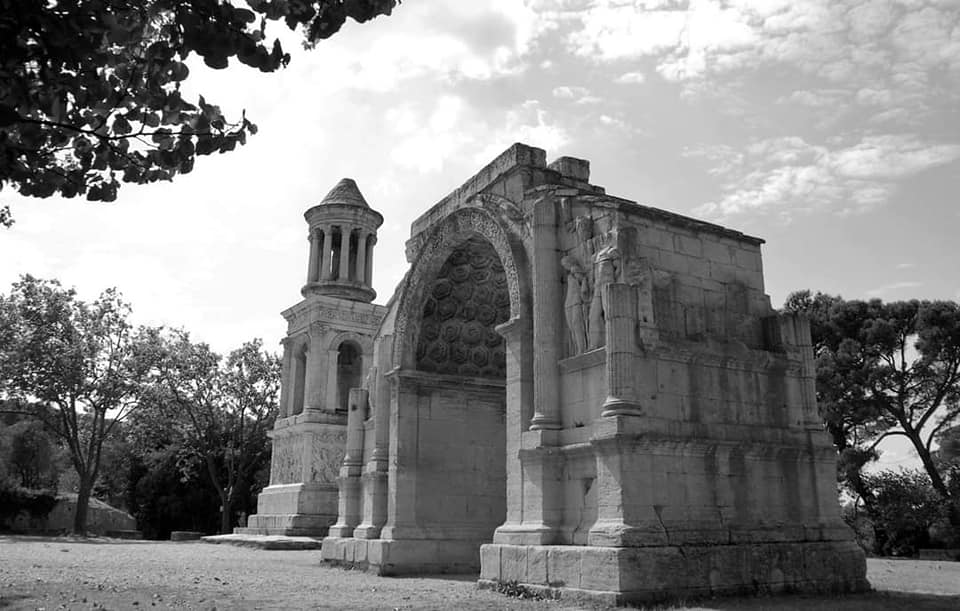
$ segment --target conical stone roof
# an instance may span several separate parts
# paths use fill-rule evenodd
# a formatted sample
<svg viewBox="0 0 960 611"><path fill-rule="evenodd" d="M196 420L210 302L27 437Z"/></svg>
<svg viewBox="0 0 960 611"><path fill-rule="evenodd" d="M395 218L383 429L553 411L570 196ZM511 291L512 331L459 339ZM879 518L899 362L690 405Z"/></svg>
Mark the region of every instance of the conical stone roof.
<svg viewBox="0 0 960 611"><path fill-rule="evenodd" d="M319 205L338 204L347 205L365 208L370 208L367 202L357 186L356 182L350 178L342 178L323 199Z"/></svg>

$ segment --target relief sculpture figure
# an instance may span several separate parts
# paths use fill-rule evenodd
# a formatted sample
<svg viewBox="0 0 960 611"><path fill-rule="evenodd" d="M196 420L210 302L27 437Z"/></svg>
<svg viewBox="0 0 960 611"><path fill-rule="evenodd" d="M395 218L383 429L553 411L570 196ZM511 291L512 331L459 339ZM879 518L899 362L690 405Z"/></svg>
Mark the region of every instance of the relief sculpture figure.
<svg viewBox="0 0 960 611"><path fill-rule="evenodd" d="M574 219L574 230L581 246L589 257L593 255L593 251L591 241L593 237L593 220L588 216L579 216Z"/></svg>
<svg viewBox="0 0 960 611"><path fill-rule="evenodd" d="M599 251L595 257L594 288L589 310L588 339L588 348L592 350L605 345L605 328L604 319L605 304L602 300L605 286L616 281L619 253L615 247L608 247Z"/></svg>
<svg viewBox="0 0 960 611"><path fill-rule="evenodd" d="M561 265L568 271L565 304L565 312L566 320L573 344L575 354L580 354L587 351L587 330L586 321L587 307L590 299L589 282L585 271L580 263L575 259L569 256L561 258Z"/></svg>

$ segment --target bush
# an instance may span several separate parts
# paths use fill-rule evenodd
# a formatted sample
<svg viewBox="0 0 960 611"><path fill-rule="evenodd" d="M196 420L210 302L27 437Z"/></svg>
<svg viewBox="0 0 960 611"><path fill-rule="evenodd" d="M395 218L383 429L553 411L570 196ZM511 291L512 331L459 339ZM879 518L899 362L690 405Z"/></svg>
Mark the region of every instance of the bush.
<svg viewBox="0 0 960 611"><path fill-rule="evenodd" d="M31 489L56 489L60 475L64 467L60 449L42 421L15 415L8 415L0 424L0 478L17 481L20 487Z"/></svg>
<svg viewBox="0 0 960 611"><path fill-rule="evenodd" d="M8 530L18 515L26 511L34 519L43 519L52 511L57 502L56 492L49 490L34 490L15 485L8 481L0 483L0 525Z"/></svg>
<svg viewBox="0 0 960 611"><path fill-rule="evenodd" d="M905 469L898 471L886 471L862 475L863 483L873 498L864 499L864 511L872 524L874 533L873 551L878 555L907 556L916 554L919 549L930 546L930 527L942 520L946 514L947 504L934 490L926 473L913 469Z"/></svg>
<svg viewBox="0 0 960 611"><path fill-rule="evenodd" d="M212 534L217 532L219 524L219 496L204 477L191 478L185 477L178 463L176 446L170 446L149 454L144 461L136 460L130 473L129 506L145 539L167 540L173 530L187 530Z"/></svg>

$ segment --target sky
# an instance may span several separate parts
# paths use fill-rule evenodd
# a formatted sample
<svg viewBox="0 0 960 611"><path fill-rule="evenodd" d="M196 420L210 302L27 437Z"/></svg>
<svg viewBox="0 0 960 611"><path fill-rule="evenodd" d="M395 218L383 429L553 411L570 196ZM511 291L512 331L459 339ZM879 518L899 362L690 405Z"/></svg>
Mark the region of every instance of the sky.
<svg viewBox="0 0 960 611"><path fill-rule="evenodd" d="M238 64L216 72L192 60L184 97L201 94L236 118L243 109L260 131L234 153L199 158L192 173L160 185L124 185L113 204L58 199L30 200L2 191L0 204L10 204L17 224L0 232L0 286L3 293L23 273L60 280L88 299L115 285L133 305L135 322L182 327L223 353L256 336L277 349L286 329L280 312L298 302L307 269L307 227L302 215L343 177L354 177L369 203L386 217L374 254L374 287L384 304L407 269L403 248L411 221L516 141L544 148L549 160L565 155L591 160L591 181L617 196L727 226L768 240L763 249L766 287L776 308L794 290L808 288L852 298L960 299L960 206L960 0L472 0L468 2L405 0L392 14L362 25L352 22L313 50L301 49L297 35L273 24L293 59L286 69L267 75Z"/></svg>

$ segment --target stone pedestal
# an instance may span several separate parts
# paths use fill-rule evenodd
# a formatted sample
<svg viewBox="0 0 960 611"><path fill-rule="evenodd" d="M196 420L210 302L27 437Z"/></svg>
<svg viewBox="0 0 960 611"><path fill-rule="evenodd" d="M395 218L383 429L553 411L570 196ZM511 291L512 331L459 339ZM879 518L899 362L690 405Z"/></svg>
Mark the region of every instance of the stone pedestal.
<svg viewBox="0 0 960 611"><path fill-rule="evenodd" d="M646 547L530 546L488 544L481 547L482 567L480 587L494 587L497 583L515 581L532 590L558 594L564 599L580 599L591 602L612 605L647 603L701 596L769 594L796 592L858 592L870 589L865 577L862 549L853 541L801 542Z"/></svg>
<svg viewBox="0 0 960 611"><path fill-rule="evenodd" d="M332 565L365 570L381 576L390 576L420 574L452 574L477 573L480 568L477 542L454 539L409 539L393 540L326 537L322 543L322 560Z"/></svg>
<svg viewBox="0 0 960 611"><path fill-rule="evenodd" d="M344 454L346 442L346 415L309 411L303 414L282 420L270 434L273 440L273 451L271 463L271 483L258 497L258 513L250 516L246 527L234 529L237 534L253 534L299 536L324 536L337 519L337 477Z"/></svg>

